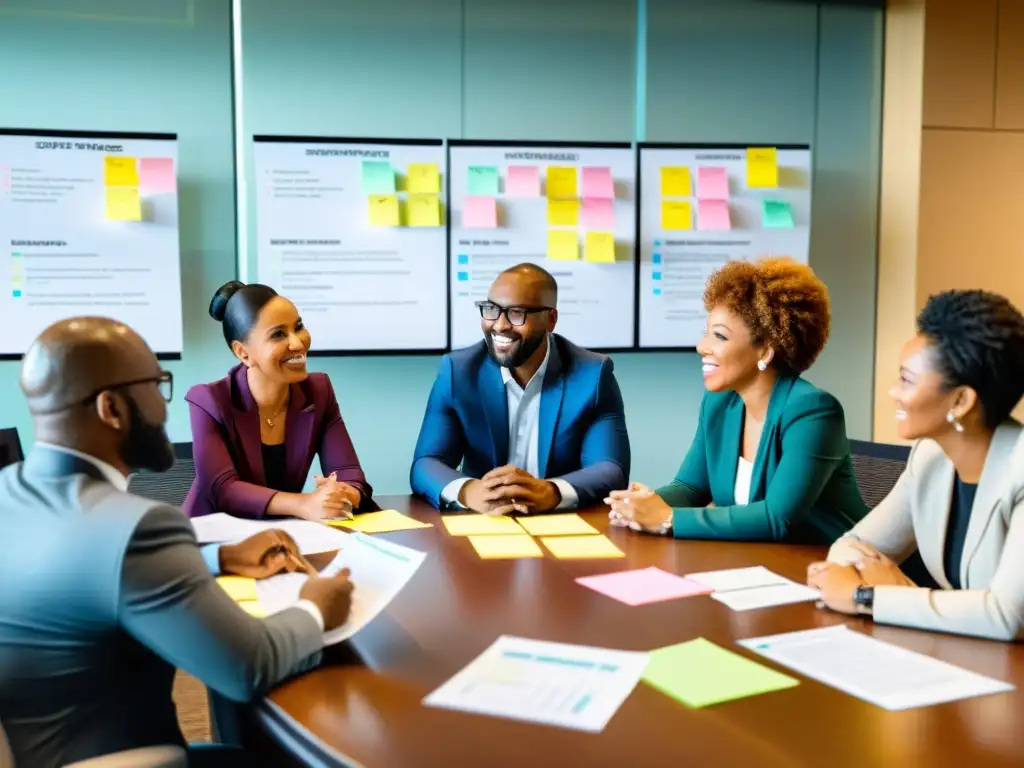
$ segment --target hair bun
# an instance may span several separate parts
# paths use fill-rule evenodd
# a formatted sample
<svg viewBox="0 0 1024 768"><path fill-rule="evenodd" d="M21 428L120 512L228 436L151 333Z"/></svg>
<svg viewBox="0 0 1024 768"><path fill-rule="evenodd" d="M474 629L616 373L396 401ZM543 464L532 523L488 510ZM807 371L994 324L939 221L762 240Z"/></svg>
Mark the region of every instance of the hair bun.
<svg viewBox="0 0 1024 768"><path fill-rule="evenodd" d="M228 302L232 296L246 286L239 280L232 280L221 286L215 293L209 305L209 314L216 322L222 322L224 318Z"/></svg>

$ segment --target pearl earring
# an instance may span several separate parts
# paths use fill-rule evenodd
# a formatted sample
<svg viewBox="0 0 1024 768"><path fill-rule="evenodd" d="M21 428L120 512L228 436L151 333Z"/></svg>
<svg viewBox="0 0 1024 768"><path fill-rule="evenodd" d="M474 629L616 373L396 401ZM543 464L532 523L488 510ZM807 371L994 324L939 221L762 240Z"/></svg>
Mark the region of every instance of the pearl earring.
<svg viewBox="0 0 1024 768"><path fill-rule="evenodd" d="M951 424L957 433L961 433L964 431L964 427L952 409L947 412L946 419L947 423Z"/></svg>
<svg viewBox="0 0 1024 768"><path fill-rule="evenodd" d="M767 367L767 363L763 360L759 360L757 364L757 368L761 371L765 371Z"/></svg>

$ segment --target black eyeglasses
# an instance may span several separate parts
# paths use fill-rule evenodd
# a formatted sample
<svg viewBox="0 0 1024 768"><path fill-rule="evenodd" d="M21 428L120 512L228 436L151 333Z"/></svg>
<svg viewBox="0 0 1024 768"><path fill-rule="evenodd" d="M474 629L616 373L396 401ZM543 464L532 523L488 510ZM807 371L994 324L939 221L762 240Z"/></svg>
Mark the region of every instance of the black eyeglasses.
<svg viewBox="0 0 1024 768"><path fill-rule="evenodd" d="M529 315L543 312L552 311L552 307L503 307L488 301L476 302L482 318L488 321L497 321L503 313L512 326L519 327L525 323Z"/></svg>
<svg viewBox="0 0 1024 768"><path fill-rule="evenodd" d="M167 403L171 402L173 395L173 376L170 371L162 370L158 376L149 377L127 381L107 386L95 391L81 401L83 405L91 404L99 394L103 392L126 388L132 386L151 383L156 384L161 395Z"/></svg>

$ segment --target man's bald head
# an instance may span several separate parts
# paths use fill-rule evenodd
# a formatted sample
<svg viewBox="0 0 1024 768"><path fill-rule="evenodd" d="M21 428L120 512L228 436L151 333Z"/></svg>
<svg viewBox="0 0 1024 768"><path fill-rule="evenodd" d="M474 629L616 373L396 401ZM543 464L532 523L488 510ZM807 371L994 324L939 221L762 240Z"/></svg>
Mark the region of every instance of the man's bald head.
<svg viewBox="0 0 1024 768"><path fill-rule="evenodd" d="M527 262L518 264L503 271L499 276L498 280L510 280L516 282L520 292L529 296L537 306L557 307L557 297L558 289L556 280L549 272L539 265Z"/></svg>
<svg viewBox="0 0 1024 768"><path fill-rule="evenodd" d="M21 372L21 388L28 401L30 411L34 416L57 412L81 403L97 392L132 381L159 375L160 369L155 356L143 339L131 328L112 319L100 317L77 317L57 322L45 330L34 342L24 357Z"/></svg>

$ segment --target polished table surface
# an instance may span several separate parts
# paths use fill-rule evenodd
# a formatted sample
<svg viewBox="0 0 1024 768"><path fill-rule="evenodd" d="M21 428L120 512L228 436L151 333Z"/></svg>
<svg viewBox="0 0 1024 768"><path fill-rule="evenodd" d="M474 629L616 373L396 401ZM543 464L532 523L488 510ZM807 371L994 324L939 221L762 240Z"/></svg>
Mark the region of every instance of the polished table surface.
<svg viewBox="0 0 1024 768"><path fill-rule="evenodd" d="M892 713L780 667L802 681L796 688L692 710L641 682L600 735L421 706L421 701L503 634L644 652L701 636L756 660L760 658L735 645L738 639L842 623L883 640L1024 687L1024 650L1022 646L887 627L819 610L808 603L737 613L703 595L633 608L574 583L576 577L653 565L677 574L761 564L787 577L803 582L807 564L824 556L823 547L680 541L611 528L606 533L627 554L625 559L557 561L547 550L543 559L481 561L467 539L448 536L434 509L409 497L383 497L377 502L436 525L432 528L384 534L387 539L430 553L420 570L383 614L346 644L332 648L323 666L280 687L252 712L264 748L279 749L312 765L417 766L543 766L561 763L585 766L855 766L1024 765L1024 695L1021 691ZM608 529L606 512L596 511L582 515L600 530Z"/></svg>

